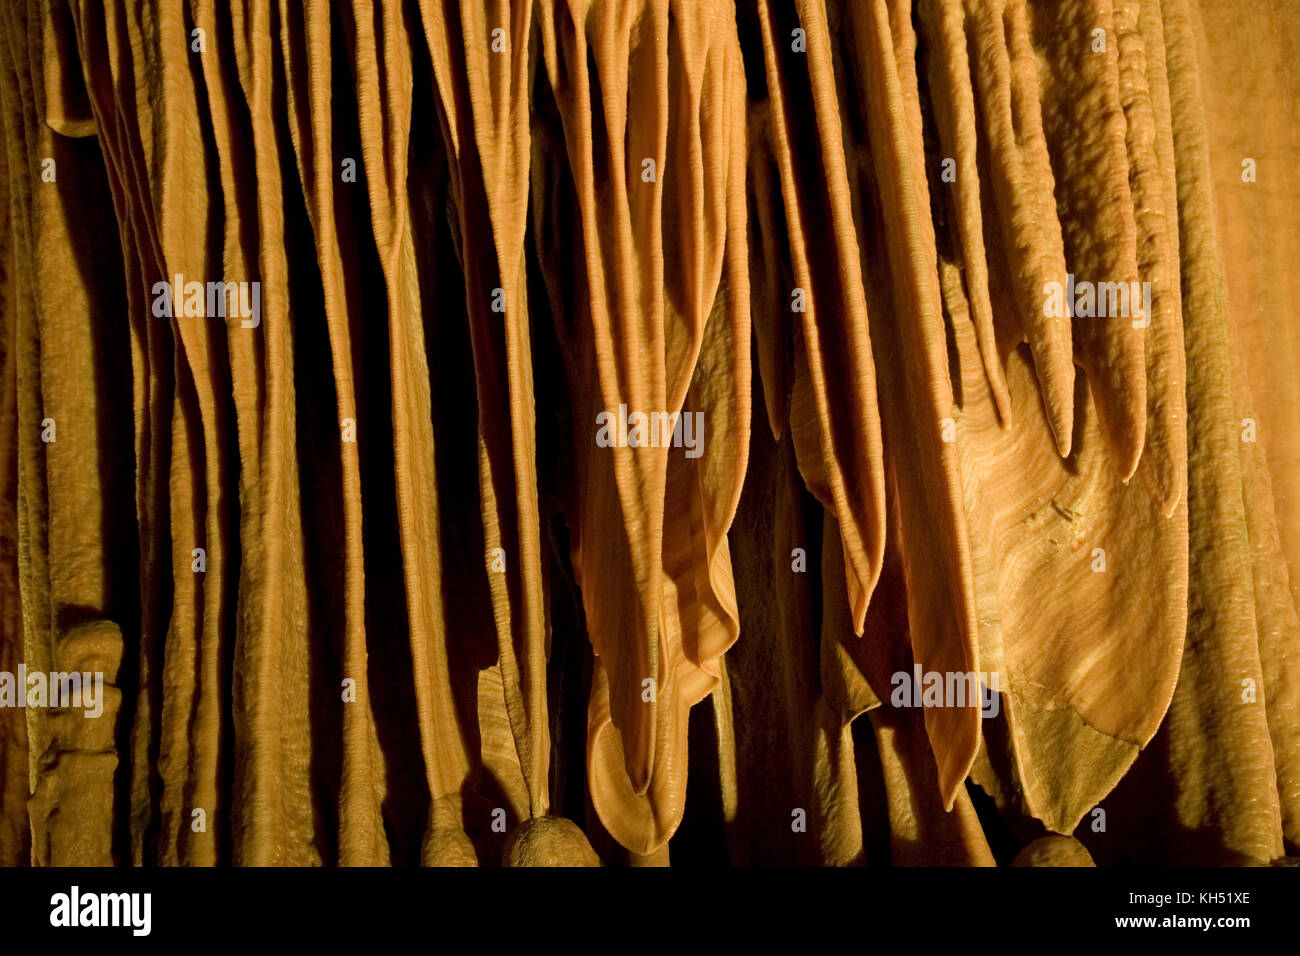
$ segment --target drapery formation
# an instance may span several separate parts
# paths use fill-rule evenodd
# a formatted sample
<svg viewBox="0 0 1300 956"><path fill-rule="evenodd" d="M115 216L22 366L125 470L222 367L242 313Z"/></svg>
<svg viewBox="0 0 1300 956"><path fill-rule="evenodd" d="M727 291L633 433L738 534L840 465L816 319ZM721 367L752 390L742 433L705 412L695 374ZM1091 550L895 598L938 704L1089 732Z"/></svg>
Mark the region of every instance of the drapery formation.
<svg viewBox="0 0 1300 956"><path fill-rule="evenodd" d="M1290 309L1300 298L1300 5L1265 0L12 0L0 16L0 863L179 865L674 863L1265 863L1300 854L1300 327ZM86 679L81 700L57 699L72 674Z"/></svg>

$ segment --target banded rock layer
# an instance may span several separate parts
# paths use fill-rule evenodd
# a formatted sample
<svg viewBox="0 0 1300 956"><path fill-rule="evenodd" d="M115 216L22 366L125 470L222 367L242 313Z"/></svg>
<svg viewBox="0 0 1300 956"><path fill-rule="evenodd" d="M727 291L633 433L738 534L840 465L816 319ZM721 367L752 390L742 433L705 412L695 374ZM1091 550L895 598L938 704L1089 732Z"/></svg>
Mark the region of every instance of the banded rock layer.
<svg viewBox="0 0 1300 956"><path fill-rule="evenodd" d="M0 863L11 865L461 865L1270 863L1300 853L1300 331L1289 310L1300 297L1299 6L1262 0L450 0L13 0L0 11ZM31 681L78 673L103 682L95 704L33 698Z"/></svg>

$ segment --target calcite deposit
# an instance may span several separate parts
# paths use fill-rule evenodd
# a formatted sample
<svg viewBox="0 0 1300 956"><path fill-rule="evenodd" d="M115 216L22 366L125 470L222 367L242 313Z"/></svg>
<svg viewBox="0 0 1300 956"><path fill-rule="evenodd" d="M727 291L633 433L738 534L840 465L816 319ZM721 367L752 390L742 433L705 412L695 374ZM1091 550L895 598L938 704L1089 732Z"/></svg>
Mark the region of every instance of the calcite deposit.
<svg viewBox="0 0 1300 956"><path fill-rule="evenodd" d="M1269 864L1300 855L1300 53L1300 2L1270 0L5 0L0 18L0 865L1029 865Z"/></svg>

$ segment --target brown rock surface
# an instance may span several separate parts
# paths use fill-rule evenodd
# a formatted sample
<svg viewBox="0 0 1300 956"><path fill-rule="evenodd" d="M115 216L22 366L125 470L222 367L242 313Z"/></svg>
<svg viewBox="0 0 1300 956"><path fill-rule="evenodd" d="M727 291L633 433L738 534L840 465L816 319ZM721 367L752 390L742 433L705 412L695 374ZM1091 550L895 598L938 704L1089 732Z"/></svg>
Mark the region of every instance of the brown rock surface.
<svg viewBox="0 0 1300 956"><path fill-rule="evenodd" d="M372 0L14 0L0 4L0 865L33 865L922 865L1263 864L1300 856L1300 196L1300 3L1254 0Z"/></svg>

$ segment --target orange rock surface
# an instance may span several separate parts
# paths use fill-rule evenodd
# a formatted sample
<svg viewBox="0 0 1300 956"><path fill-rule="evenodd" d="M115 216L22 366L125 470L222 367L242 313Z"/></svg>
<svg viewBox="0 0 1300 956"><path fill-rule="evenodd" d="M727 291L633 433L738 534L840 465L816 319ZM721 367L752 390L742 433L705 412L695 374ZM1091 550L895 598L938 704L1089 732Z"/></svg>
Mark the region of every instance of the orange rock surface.
<svg viewBox="0 0 1300 956"><path fill-rule="evenodd" d="M1300 854L1300 141L1300 2L1190 0L230 0L12 0L0 16L0 865L1007 865L1278 863Z"/></svg>

